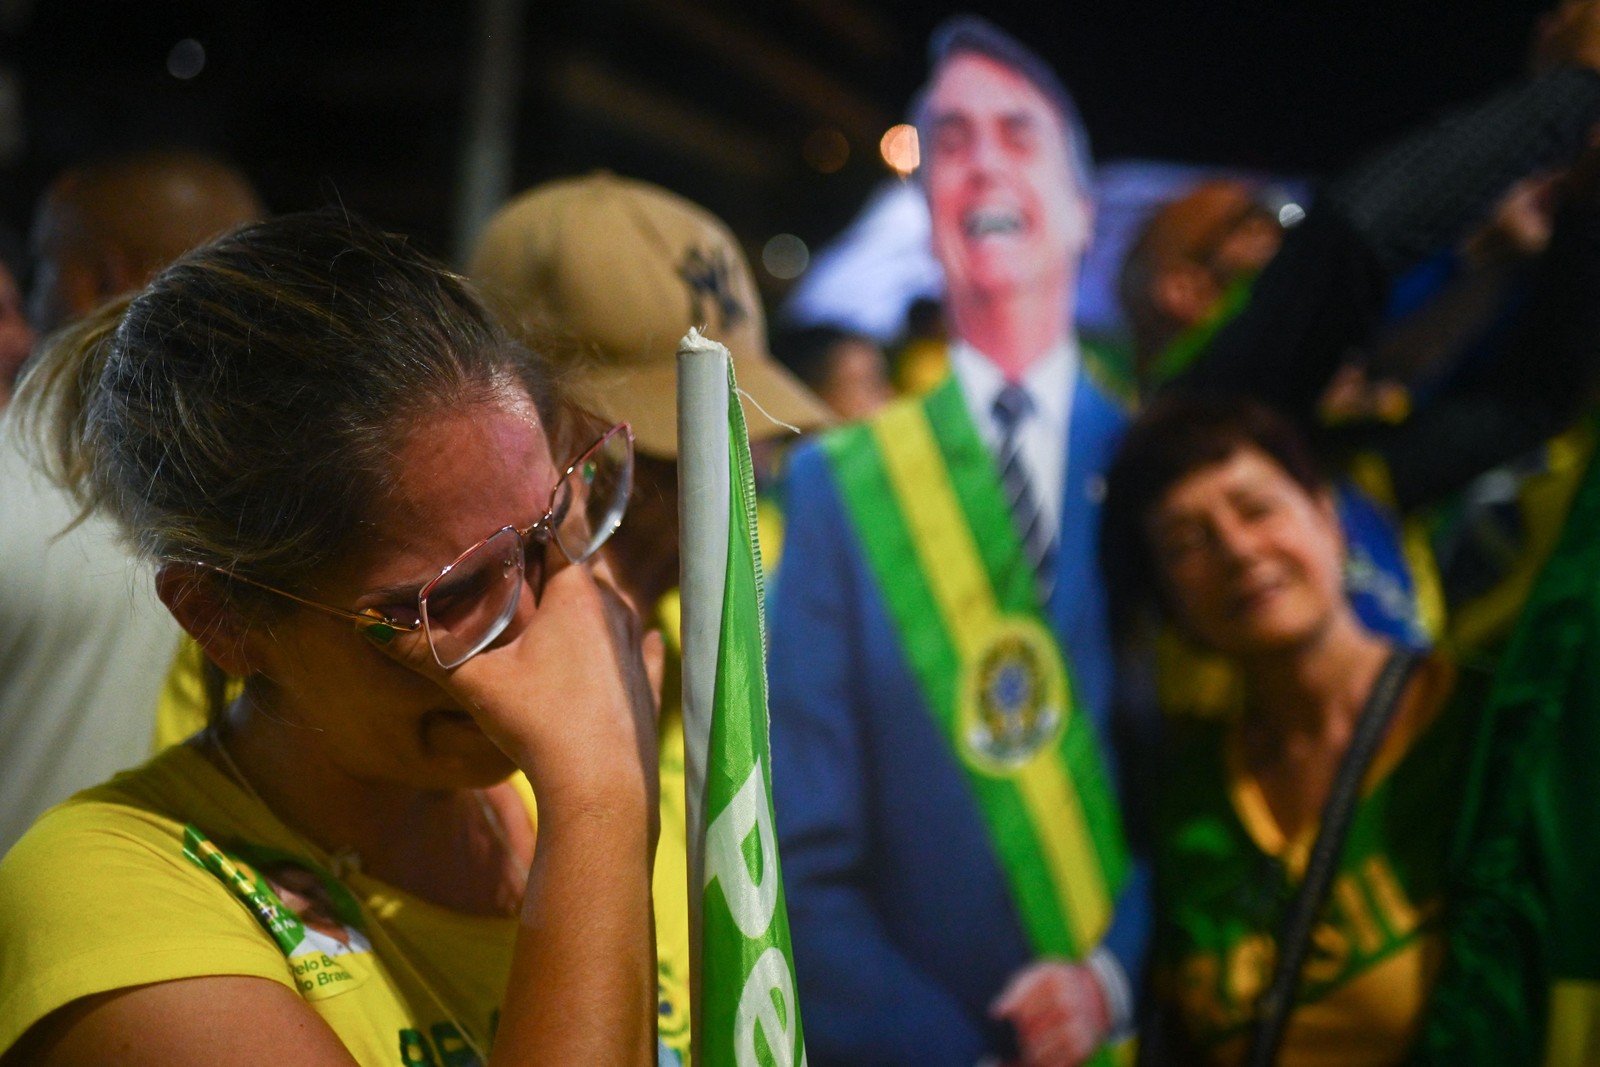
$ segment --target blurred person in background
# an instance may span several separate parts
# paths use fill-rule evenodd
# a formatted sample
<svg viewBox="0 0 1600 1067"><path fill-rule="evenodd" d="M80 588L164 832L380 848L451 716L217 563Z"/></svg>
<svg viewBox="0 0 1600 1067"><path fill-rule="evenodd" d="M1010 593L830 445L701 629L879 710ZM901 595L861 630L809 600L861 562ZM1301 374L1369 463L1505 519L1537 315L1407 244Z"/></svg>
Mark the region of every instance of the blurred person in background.
<svg viewBox="0 0 1600 1067"><path fill-rule="evenodd" d="M467 268L512 324L528 336L558 335L566 343L551 349L566 384L604 419L629 421L636 436L635 488L627 522L606 548L620 588L650 625L660 628L668 649L660 718L661 832L655 863L655 901L661 1037L687 1060L690 1032L684 746L681 706L676 359L677 343L692 325L728 347L746 405L752 448L771 462L772 447L793 434L785 425L812 429L829 421L825 408L768 354L765 319L751 270L729 229L710 212L665 189L605 172L540 185L511 200L493 216L479 237ZM778 539L769 509L761 509L762 554L771 557Z"/></svg>
<svg viewBox="0 0 1600 1067"><path fill-rule="evenodd" d="M19 280L23 275L19 247L14 241L9 230L0 228L0 413L6 407L20 373L32 350L36 335L26 311Z"/></svg>
<svg viewBox="0 0 1600 1067"><path fill-rule="evenodd" d="M1545 57L1537 71L1514 86L1427 124L1360 160L1325 185L1302 222L1285 232L1259 189L1238 181L1208 182L1155 212L1130 249L1119 290L1136 335L1143 389L1198 387L1261 396L1297 420L1303 431L1347 461L1333 487L1349 549L1348 591L1366 626L1412 645L1443 639L1466 651L1485 651L1505 631L1555 530L1515 540L1528 546L1505 582L1477 577L1433 527L1441 525L1418 505L1441 506L1474 477L1536 448L1571 425L1590 374L1580 345L1585 319L1578 287L1589 270L1581 211L1569 211L1567 239L1550 246L1555 215L1568 197L1548 185L1550 170L1568 168L1585 148L1600 111L1600 3L1566 4L1538 35ZM1469 275L1462 293L1448 288L1416 314L1432 321L1428 352L1421 355L1415 318L1390 331L1384 322L1393 293L1429 276L1429 264L1466 242L1544 254L1524 262L1525 290L1472 367L1415 396L1366 373L1393 356L1370 354L1405 341L1414 360L1460 362L1483 310L1462 297L1482 293L1481 276ZM1158 703L1168 711L1216 714L1238 698L1237 680L1166 633L1159 640ZM1559 517L1572 485L1538 485L1540 501ZM1561 441L1547 464L1571 475L1578 443ZM1544 215L1543 237L1529 243L1530 215ZM1481 610L1463 602L1493 586ZM1443 529L1467 527L1450 507ZM1487 242L1483 222L1493 215L1491 231L1511 236ZM1384 445L1390 438L1413 442L1410 452ZM1548 192L1530 203L1529 182Z"/></svg>
<svg viewBox="0 0 1600 1067"><path fill-rule="evenodd" d="M868 337L835 326L814 325L779 329L772 336L773 355L843 420L858 420L872 415L893 397L884 351Z"/></svg>
<svg viewBox="0 0 1600 1067"><path fill-rule="evenodd" d="M1243 709L1235 718L1174 724L1155 786L1155 989L1161 1024L1145 1036L1149 1062L1218 1065L1243 1063L1277 960L1300 958L1288 904L1307 881L1317 885L1313 845L1326 821L1336 779L1347 775L1353 795L1348 835L1331 857L1331 880L1310 908L1302 967L1289 981L1289 1014L1277 1064L1533 1063L1543 1021L1542 944L1546 904L1536 885L1529 837L1491 839L1474 815L1500 784L1483 769L1517 731L1482 712L1489 676L1456 666L1444 653L1409 653L1362 625L1342 589L1344 541L1328 485L1295 425L1261 405L1236 395L1171 394L1156 399L1131 427L1109 476L1102 547L1114 607L1124 623L1152 610L1231 663L1245 682ZM1363 728L1377 741L1364 764L1343 765Z"/></svg>
<svg viewBox="0 0 1600 1067"><path fill-rule="evenodd" d="M1249 284L1277 253L1284 232L1275 212L1262 200L1256 187L1243 179L1214 179L1201 182L1188 192L1157 207L1142 226L1126 254L1118 279L1119 297L1133 336L1136 377L1149 388L1161 380L1166 365L1185 361L1187 349L1202 343L1200 332L1206 324L1224 322L1248 296ZM1185 343L1174 353L1181 337Z"/></svg>
<svg viewBox="0 0 1600 1067"><path fill-rule="evenodd" d="M238 225L261 218L266 210L250 182L232 166L212 157L189 150L156 150L119 156L69 169L53 181L38 204L29 240L34 270L28 308L36 330L44 334L81 317L111 297L137 288L182 253Z"/></svg>
<svg viewBox="0 0 1600 1067"><path fill-rule="evenodd" d="M917 297L906 310L904 326L893 346L893 383L900 393L912 395L924 394L940 383L949 372L948 353L949 337L941 303L937 298Z"/></svg>
<svg viewBox="0 0 1600 1067"><path fill-rule="evenodd" d="M1302 221L1285 231L1279 223L1278 206L1257 187L1237 179L1206 182L1155 211L1129 247L1117 290L1135 337L1142 391L1147 394L1173 382L1255 391L1295 417L1309 420L1334 374L1356 349L1370 354L1381 340L1392 293L1419 264L1466 247L1470 256L1526 257L1548 240L1549 172L1569 166L1582 153L1600 116L1600 1L1570 0L1539 25L1532 43L1539 59L1530 75L1495 94L1424 124L1345 169L1319 188Z"/></svg>
<svg viewBox="0 0 1600 1067"><path fill-rule="evenodd" d="M961 17L934 32L929 83L915 105L934 250L944 269L951 374L926 397L901 402L796 452L785 488L786 546L770 601L773 792L809 1053L818 1065L970 1065L988 1056L1034 1064L1101 1062L1131 1029L1148 919L1144 879L1124 840L1110 736L1111 654L1094 554L1102 476L1126 416L1085 370L1073 310L1080 262L1092 230L1088 144L1070 97L1051 69L1021 44L982 20Z"/></svg>
<svg viewBox="0 0 1600 1067"><path fill-rule="evenodd" d="M26 454L16 418L0 416L0 541L0 644L0 851L9 847L43 809L143 759L151 751L152 715L179 644L179 629L155 599L142 566L128 556L109 521L91 515L75 525L79 510L67 494L39 476ZM195 153L162 151L116 157L70 169L53 181L39 202L32 233L33 285L28 303L40 333L61 327L120 294L143 285L154 272L188 249L264 213L246 178L224 163Z"/></svg>
<svg viewBox="0 0 1600 1067"><path fill-rule="evenodd" d="M1346 858L1324 924L1317 928L1300 995L1305 1024L1289 1044L1324 1048L1340 1062L1533 1062L1551 976L1550 1049L1556 1062L1584 1062L1595 1012L1592 959L1582 948L1588 893L1584 823L1595 807L1566 740L1588 736L1588 676L1578 661L1588 644L1590 598L1581 587L1595 564L1585 546L1595 502L1592 472L1528 623L1493 691L1492 736L1454 742L1447 752L1418 740L1416 761L1436 765L1426 774L1449 786L1445 801L1368 780ZM1198 1055L1236 1063L1260 993L1283 903L1300 882L1313 833L1284 826L1306 818L1337 767L1350 726L1324 717L1263 723L1272 674L1289 673L1305 682L1360 676L1353 667L1318 667L1316 656L1272 665L1265 648L1239 650L1189 619L1176 560L1206 562L1214 598L1241 619L1305 586L1307 534L1280 530L1283 501L1313 497L1331 515L1334 497L1281 427L1234 394L1197 394L1178 385L1160 393L1135 428L1114 471L1102 539L1124 637L1134 635L1141 607L1226 663L1241 684L1229 717L1174 726L1157 825L1157 906L1162 990L1181 1019L1179 1060ZM1490 394L1505 404L1567 417L1597 399L1600 320L1600 149L1590 149L1571 170L1554 211L1546 251L1531 271L1525 307L1501 347ZM1391 498L1399 508L1423 508L1480 474L1469 463L1495 453L1461 446L1472 413L1441 399L1394 427L1318 438L1332 469L1349 469L1354 446L1359 460L1393 472ZM1403 930L1415 927L1426 965L1418 974L1382 977L1381 960L1405 958ZM1244 884L1264 857L1288 875L1259 881L1254 903L1206 887ZM1270 452L1282 477L1237 473L1235 456ZM1173 516L1162 511L1192 480L1207 491ZM1363 898L1379 902L1375 926L1358 906ZM1347 719L1357 698L1323 708ZM1392 844L1397 852L1379 863L1369 853ZM1368 643L1384 637L1357 617ZM1348 559L1338 593L1348 602ZM1252 764L1244 737L1257 733ZM1341 526L1338 555L1350 548ZM1429 823L1441 811L1454 822Z"/></svg>
<svg viewBox="0 0 1600 1067"><path fill-rule="evenodd" d="M1578 465L1580 475L1557 540L1538 575L1497 668L1489 714L1523 728L1522 736L1502 745L1495 765L1519 784L1491 814L1491 825L1509 841L1533 840L1541 860L1550 902L1546 962L1550 996L1547 1037L1542 1063L1548 1067L1585 1067L1600 1062L1600 912L1595 907L1596 870L1600 870L1600 836L1593 831L1600 814L1600 789L1596 788L1595 753L1600 750L1600 523L1600 467L1591 451Z"/></svg>

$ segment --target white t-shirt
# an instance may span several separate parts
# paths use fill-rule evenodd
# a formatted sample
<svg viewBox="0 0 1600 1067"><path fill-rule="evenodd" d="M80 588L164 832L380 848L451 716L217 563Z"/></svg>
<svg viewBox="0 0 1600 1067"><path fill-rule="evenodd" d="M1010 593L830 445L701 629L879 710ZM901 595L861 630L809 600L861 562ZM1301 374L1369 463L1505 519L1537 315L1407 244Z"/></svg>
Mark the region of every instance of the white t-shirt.
<svg viewBox="0 0 1600 1067"><path fill-rule="evenodd" d="M95 517L56 539L78 513L74 501L36 469L22 450L14 418L0 413L0 854L9 848L44 809L147 758L150 752L155 704L178 645L178 626L156 597L149 567L137 562L119 542L109 521Z"/></svg>

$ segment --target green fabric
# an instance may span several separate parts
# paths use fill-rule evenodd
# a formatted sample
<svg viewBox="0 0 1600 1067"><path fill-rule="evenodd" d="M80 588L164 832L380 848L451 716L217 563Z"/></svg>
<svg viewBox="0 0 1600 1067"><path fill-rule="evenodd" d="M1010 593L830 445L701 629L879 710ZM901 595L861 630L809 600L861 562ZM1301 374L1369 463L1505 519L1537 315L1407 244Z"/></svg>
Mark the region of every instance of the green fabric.
<svg viewBox="0 0 1600 1067"><path fill-rule="evenodd" d="M1225 290L1212 313L1203 320L1186 330L1173 340L1154 362L1148 388L1155 388L1165 384L1188 369L1209 345L1216 334L1248 305L1256 274L1234 279Z"/></svg>
<svg viewBox="0 0 1600 1067"><path fill-rule="evenodd" d="M1130 409L1137 405L1138 387L1132 345L1126 339L1107 337L1086 337L1080 334L1078 338L1081 355L1081 368L1102 390Z"/></svg>
<svg viewBox="0 0 1600 1067"><path fill-rule="evenodd" d="M1508 941L1500 946L1499 965L1524 972L1522 984L1544 994L1550 981L1600 980L1600 910L1594 903L1595 872L1600 870L1600 837L1593 830L1600 813L1600 789L1596 788L1595 762L1600 750L1600 514L1600 465L1591 460L1572 504L1561 537L1537 582L1499 667L1488 704L1498 736L1494 749L1473 768L1474 803L1468 813L1474 823L1479 849L1504 868L1506 892L1531 893L1549 906L1544 939L1535 945ZM1600 1033L1600 1020L1556 1020L1555 1027L1576 1026ZM1458 990L1464 1003L1473 995L1469 984Z"/></svg>
<svg viewBox="0 0 1600 1067"><path fill-rule="evenodd" d="M840 430L824 440L833 473L926 704L956 756L986 824L1035 952L1079 959L1104 935L1104 922L1086 926L1071 915L1043 853L1034 818L1012 777L974 768L958 751L959 700L964 664L947 619L919 566L915 537L902 512L899 496L918 487L894 485L870 424ZM973 425L957 380L952 376L920 402L939 454L936 461L946 475L979 554L980 563L998 609L1006 617L1027 619L1048 633L1035 588L990 458ZM1087 713L1076 708L1067 664L1060 662L1070 710L1056 748L1066 778L1083 810L1093 858L1104 897L1113 905L1128 876L1129 862L1111 782ZM1064 660L1058 641L1048 639L1050 654Z"/></svg>
<svg viewBox="0 0 1600 1067"><path fill-rule="evenodd" d="M730 362L728 404L731 493L728 555L705 786L707 827L701 962L701 1038L696 1057L706 1067L803 1064L805 1057L788 919L778 854L771 795L762 572L757 538L755 490L746 429Z"/></svg>
<svg viewBox="0 0 1600 1067"><path fill-rule="evenodd" d="M1498 672L1491 700L1496 714L1525 713L1537 719L1539 730L1528 733L1530 742L1559 743L1559 749L1591 755L1599 749L1584 753L1584 742L1597 737L1595 703L1599 681L1593 668L1596 640L1600 638L1600 472L1600 464L1591 463L1570 511L1563 535L1536 586ZM1562 751L1546 751L1533 771L1538 777L1533 797L1535 809L1572 825L1591 823L1569 807L1560 786L1568 778L1569 764ZM1565 957L1577 965L1579 958L1592 958L1583 974L1600 978L1600 938L1589 939L1595 952ZM1600 934L1600 915L1593 915L1582 928ZM1600 792L1585 788L1583 792L1600 799ZM1566 868L1565 855L1556 861ZM1583 839L1596 840L1586 832Z"/></svg>

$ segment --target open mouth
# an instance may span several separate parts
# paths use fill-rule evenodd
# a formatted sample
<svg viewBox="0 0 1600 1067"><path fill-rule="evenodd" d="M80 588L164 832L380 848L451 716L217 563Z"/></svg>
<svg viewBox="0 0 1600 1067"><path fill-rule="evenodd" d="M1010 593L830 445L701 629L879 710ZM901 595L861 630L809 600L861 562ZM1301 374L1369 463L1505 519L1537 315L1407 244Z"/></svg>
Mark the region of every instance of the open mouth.
<svg viewBox="0 0 1600 1067"><path fill-rule="evenodd" d="M968 213L964 219L964 231L968 237L979 237L1020 232L1023 228L1023 221L1019 212L994 209L977 209Z"/></svg>

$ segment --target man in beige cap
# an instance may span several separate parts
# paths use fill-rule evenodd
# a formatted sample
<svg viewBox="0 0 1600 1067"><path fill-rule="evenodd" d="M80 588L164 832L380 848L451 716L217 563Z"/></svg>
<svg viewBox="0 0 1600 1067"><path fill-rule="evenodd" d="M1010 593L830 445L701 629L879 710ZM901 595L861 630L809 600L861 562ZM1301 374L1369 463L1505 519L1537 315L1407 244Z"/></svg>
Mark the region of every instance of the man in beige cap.
<svg viewBox="0 0 1600 1067"><path fill-rule="evenodd" d="M691 325L726 345L732 354L739 386L768 414L747 411L752 438L771 439L789 425L810 429L827 421L822 405L769 355L760 297L745 259L728 228L708 211L660 187L600 172L544 184L511 201L492 218L479 240L467 270L526 324L556 330L592 347L595 362L583 372L580 383L601 415L631 421L640 453L669 460L676 455L676 345Z"/></svg>
<svg viewBox="0 0 1600 1067"><path fill-rule="evenodd" d="M635 496L626 521L607 548L625 591L645 615L655 614L671 653L661 702L661 836L656 858L655 891L663 1042L687 1058L689 1034L683 739L678 669L678 577L676 346L691 325L730 348L740 389L747 394L747 418L754 447L828 422L825 408L769 356L761 302L747 263L728 228L707 211L660 187L603 173L540 185L501 208L483 232L467 270L525 331L552 331L575 340L588 358L574 368L574 384L585 404L607 419L630 422L638 449Z"/></svg>

